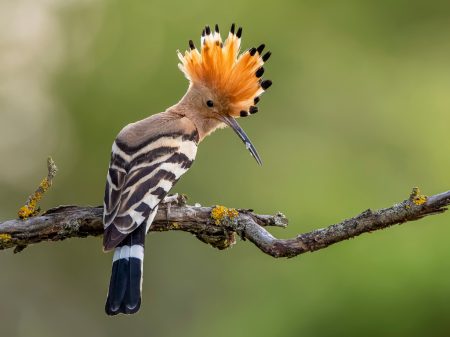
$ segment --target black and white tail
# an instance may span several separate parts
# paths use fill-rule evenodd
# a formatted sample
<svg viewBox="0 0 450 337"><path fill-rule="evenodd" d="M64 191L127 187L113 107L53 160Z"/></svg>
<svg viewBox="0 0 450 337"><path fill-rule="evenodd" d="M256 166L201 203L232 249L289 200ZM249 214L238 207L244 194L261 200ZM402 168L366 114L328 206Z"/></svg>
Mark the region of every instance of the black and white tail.
<svg viewBox="0 0 450 337"><path fill-rule="evenodd" d="M126 237L116 248L114 252L112 270L108 295L105 307L105 310L108 315L116 315L120 313L129 314L135 313L139 310L141 303L141 298L144 252L145 234L145 225L141 225Z"/></svg>

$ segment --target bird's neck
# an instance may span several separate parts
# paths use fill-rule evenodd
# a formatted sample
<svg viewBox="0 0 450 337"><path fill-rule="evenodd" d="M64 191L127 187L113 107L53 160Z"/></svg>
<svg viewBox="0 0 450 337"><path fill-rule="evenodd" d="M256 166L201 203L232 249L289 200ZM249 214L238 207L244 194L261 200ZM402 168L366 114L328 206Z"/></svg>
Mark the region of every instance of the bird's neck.
<svg viewBox="0 0 450 337"><path fill-rule="evenodd" d="M225 127L225 124L218 120L214 118L202 118L202 117L195 114L191 114L193 115L186 115L186 117L190 119L194 124L199 134L199 142L201 142L205 137L209 135L216 130L216 129Z"/></svg>
<svg viewBox="0 0 450 337"><path fill-rule="evenodd" d="M171 114L175 116L184 117L188 118L195 126L198 132L199 136L199 143L207 136L217 129L225 127L225 124L212 116L208 116L208 115L197 110L196 105L192 103L192 100L190 100L188 95L185 95L177 104L167 109L165 113Z"/></svg>

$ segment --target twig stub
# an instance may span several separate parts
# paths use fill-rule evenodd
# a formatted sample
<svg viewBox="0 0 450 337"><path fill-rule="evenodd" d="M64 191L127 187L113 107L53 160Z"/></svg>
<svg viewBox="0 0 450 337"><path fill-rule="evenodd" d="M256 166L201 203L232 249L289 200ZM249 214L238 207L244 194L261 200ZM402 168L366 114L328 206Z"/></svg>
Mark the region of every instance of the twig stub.
<svg viewBox="0 0 450 337"><path fill-rule="evenodd" d="M47 161L47 168L48 172L47 176L43 179L34 193L30 195L25 205L20 208L18 212L19 219L25 219L29 217L36 216L39 212L38 202L42 199L43 195L48 191L52 184L52 181L58 170L56 165L52 158L48 156Z"/></svg>

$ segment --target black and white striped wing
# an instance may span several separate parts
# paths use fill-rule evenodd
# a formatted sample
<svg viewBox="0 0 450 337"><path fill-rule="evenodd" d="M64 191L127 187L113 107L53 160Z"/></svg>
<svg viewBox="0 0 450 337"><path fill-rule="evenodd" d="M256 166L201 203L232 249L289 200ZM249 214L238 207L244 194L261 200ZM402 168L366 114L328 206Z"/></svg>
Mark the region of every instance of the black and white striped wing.
<svg viewBox="0 0 450 337"><path fill-rule="evenodd" d="M104 210L103 219L105 228L109 226L114 219L118 211L120 204L121 191L127 176L127 163L120 155L116 154L113 147L110 164L108 170L107 179L105 188L104 203Z"/></svg>
<svg viewBox="0 0 450 337"><path fill-rule="evenodd" d="M196 155L197 143L183 135L175 137L171 136L167 137L162 136L152 144L133 152L127 151L116 142L113 146L112 160L110 165L105 193L105 201L104 222L105 226L104 241L104 249L109 250L115 247L130 233L143 224L149 227L160 203L178 180L190 167Z"/></svg>

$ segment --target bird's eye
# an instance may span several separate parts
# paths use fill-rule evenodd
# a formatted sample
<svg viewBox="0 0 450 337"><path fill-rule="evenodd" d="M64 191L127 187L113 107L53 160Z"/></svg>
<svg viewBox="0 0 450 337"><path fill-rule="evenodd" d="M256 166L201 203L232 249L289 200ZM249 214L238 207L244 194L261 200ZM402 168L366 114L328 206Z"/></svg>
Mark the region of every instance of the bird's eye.
<svg viewBox="0 0 450 337"><path fill-rule="evenodd" d="M206 103L208 107L213 107L214 105L213 101L212 100L208 100Z"/></svg>

